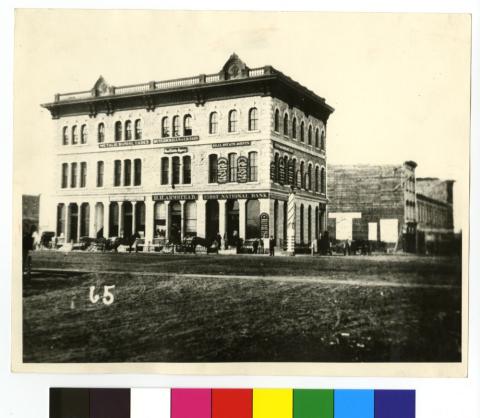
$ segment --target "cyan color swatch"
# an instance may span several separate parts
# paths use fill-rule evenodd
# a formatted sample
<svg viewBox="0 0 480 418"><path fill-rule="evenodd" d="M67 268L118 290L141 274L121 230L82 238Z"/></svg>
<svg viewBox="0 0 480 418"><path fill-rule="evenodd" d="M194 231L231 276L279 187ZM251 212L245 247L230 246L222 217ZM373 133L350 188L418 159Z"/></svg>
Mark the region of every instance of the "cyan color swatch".
<svg viewBox="0 0 480 418"><path fill-rule="evenodd" d="M374 403L374 390L334 390L334 418L375 418Z"/></svg>

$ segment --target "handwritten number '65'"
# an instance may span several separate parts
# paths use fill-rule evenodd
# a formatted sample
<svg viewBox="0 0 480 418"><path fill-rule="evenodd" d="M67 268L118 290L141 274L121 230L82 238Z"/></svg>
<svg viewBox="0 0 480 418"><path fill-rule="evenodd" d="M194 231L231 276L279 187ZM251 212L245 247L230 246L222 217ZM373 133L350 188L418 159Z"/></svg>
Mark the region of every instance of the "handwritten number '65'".
<svg viewBox="0 0 480 418"><path fill-rule="evenodd" d="M104 286L104 290L103 294L102 301L105 305L111 305L114 301L114 295L109 291L114 289L116 285L113 285L109 286ZM95 286L90 286L90 291L89 295L91 303L94 304L98 302L100 298L100 296L96 294L95 293Z"/></svg>

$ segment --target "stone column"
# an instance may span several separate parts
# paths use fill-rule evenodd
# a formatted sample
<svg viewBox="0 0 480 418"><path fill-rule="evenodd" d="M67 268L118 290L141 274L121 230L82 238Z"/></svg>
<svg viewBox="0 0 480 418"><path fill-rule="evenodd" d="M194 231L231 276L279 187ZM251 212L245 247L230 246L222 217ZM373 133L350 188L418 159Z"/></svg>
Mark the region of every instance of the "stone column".
<svg viewBox="0 0 480 418"><path fill-rule="evenodd" d="M196 220L197 218L196 232L198 237L206 238L206 205L207 201L202 199L204 198L200 194L199 197L197 201L196 202Z"/></svg>
<svg viewBox="0 0 480 418"><path fill-rule="evenodd" d="M148 244L152 242L154 234L153 235L154 223L154 206L157 201L151 200L151 196L147 196L145 200L145 243Z"/></svg>
<svg viewBox="0 0 480 418"><path fill-rule="evenodd" d="M284 236L284 205L287 203L281 200L278 200L277 224L277 247L280 248L280 242L283 242Z"/></svg>
<svg viewBox="0 0 480 418"><path fill-rule="evenodd" d="M118 214L118 235L119 237L123 237L124 231L124 203L123 201L119 201L118 204L119 209Z"/></svg>
<svg viewBox="0 0 480 418"><path fill-rule="evenodd" d="M110 202L111 201L107 200L103 202L104 207L104 211L103 234L104 238L109 238L110 234Z"/></svg>
<svg viewBox="0 0 480 418"><path fill-rule="evenodd" d="M226 205L227 201L224 199L220 199L218 200L219 210L219 231L218 231L222 238L225 236L227 228L226 209Z"/></svg>
<svg viewBox="0 0 480 418"><path fill-rule="evenodd" d="M70 231L71 217L71 213L70 202L66 202L65 205L65 221L64 226L65 230L64 231L65 243L68 243L70 240Z"/></svg>
<svg viewBox="0 0 480 418"><path fill-rule="evenodd" d="M180 228L181 240L183 241L185 233L185 205L186 201L184 200L180 200L181 214L181 223Z"/></svg>
<svg viewBox="0 0 480 418"><path fill-rule="evenodd" d="M238 199L239 207L239 237L244 240L246 239L246 207L247 199Z"/></svg>
<svg viewBox="0 0 480 418"><path fill-rule="evenodd" d="M137 202L135 201L133 201L131 202L132 206L132 234L133 236L136 232L136 206Z"/></svg>
<svg viewBox="0 0 480 418"><path fill-rule="evenodd" d="M164 202L165 206L165 227L166 229L165 234L165 238L167 241L168 242L170 238L170 202L169 200L165 200Z"/></svg>
<svg viewBox="0 0 480 418"><path fill-rule="evenodd" d="M83 221L81 212L82 202L78 202L77 205L77 215L78 213L77 220L77 242L79 242L79 240L81 233L81 225Z"/></svg>
<svg viewBox="0 0 480 418"><path fill-rule="evenodd" d="M89 232L88 236L91 238L96 238L97 231L96 214L96 203L95 201L91 201L88 203L89 207Z"/></svg>

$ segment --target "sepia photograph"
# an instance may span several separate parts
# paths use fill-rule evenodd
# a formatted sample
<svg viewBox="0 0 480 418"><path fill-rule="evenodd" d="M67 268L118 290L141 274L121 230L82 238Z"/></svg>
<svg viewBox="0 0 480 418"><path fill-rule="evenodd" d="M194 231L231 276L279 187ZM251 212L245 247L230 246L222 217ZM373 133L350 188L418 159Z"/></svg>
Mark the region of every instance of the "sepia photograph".
<svg viewBox="0 0 480 418"><path fill-rule="evenodd" d="M356 375L465 376L467 363L471 16L466 14L274 12L191 12L183 11L18 9L15 15L13 289L13 369L17 371L83 371L197 373L270 373Z"/></svg>

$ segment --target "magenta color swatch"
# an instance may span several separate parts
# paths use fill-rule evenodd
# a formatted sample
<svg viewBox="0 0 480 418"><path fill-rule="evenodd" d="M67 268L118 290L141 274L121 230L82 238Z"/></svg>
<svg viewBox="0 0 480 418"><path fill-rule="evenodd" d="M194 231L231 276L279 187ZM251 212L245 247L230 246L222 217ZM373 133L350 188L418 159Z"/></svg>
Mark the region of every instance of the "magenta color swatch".
<svg viewBox="0 0 480 418"><path fill-rule="evenodd" d="M171 389L171 418L211 418L211 389Z"/></svg>

